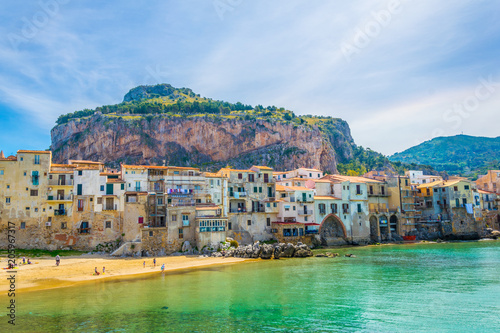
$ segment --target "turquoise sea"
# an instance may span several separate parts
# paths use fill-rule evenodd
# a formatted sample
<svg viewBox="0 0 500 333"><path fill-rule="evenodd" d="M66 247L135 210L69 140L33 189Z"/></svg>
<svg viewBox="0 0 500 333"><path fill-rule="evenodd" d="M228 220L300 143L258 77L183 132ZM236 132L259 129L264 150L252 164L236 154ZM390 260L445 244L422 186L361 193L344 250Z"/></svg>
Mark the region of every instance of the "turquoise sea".
<svg viewBox="0 0 500 333"><path fill-rule="evenodd" d="M253 262L166 274L135 280L90 283L75 287L17 294L16 299L18 305L15 330L7 324L6 309L0 312L0 332L332 332L409 332L500 332L500 241L483 241L439 244L389 245L337 249L330 252L353 253L358 257L288 259ZM1 295L0 304L7 304L7 296Z"/></svg>

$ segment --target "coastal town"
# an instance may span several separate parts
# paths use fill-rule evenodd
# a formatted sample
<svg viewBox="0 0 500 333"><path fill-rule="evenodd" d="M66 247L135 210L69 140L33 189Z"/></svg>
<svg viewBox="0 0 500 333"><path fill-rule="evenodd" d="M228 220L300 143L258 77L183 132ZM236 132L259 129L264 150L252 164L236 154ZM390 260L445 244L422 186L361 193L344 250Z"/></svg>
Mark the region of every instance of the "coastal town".
<svg viewBox="0 0 500 333"><path fill-rule="evenodd" d="M308 168L277 172L267 166L256 166L243 170L224 168L215 173L205 172L193 167L134 165L121 164L120 169L109 169L102 163L94 161L70 160L65 164L53 164L51 151L19 150L15 156L0 156L0 246L7 247L7 225L15 226L17 247L29 249L102 251L125 255L165 255L183 251L220 250L229 238L243 245L269 241L297 244L303 243L311 247L366 244L390 241L452 239L477 239L499 228L500 170L492 170L474 182L461 177L426 175L421 171L411 170L402 175L379 171L371 171L362 176L345 176Z"/></svg>

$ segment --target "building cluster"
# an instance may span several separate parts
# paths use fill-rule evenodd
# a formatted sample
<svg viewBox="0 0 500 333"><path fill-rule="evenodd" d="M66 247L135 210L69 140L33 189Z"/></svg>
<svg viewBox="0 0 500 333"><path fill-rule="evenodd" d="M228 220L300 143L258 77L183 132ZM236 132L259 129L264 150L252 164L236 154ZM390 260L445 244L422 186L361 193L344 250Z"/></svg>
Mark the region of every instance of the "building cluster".
<svg viewBox="0 0 500 333"><path fill-rule="evenodd" d="M0 152L0 246L6 246L8 223L16 225L16 244L17 248L72 249L91 250L101 245L123 242L137 245L136 251L146 251L151 254L169 253L180 251L185 240L200 250L206 247L215 249L230 236L241 244L249 244L256 241L302 242L311 245L326 245L359 244L433 235L444 237L479 235L486 227L499 228L498 208L500 193L500 171L492 170L475 182L459 177L444 178L424 175L422 171L410 171L404 176L372 171L360 177L325 174L320 170L304 168L279 173L266 166L256 166L243 170L223 168L216 173L202 172L197 168L187 167L137 165L122 165L119 170L107 169L101 162L70 160L65 164L53 164L51 152L21 150L14 156L5 157Z"/></svg>

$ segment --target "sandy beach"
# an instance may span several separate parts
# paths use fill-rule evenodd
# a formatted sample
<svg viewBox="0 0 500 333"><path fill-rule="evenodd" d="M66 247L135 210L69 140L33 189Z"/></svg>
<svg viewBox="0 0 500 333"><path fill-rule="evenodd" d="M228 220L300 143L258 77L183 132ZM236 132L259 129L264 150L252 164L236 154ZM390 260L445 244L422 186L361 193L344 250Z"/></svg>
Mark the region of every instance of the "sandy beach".
<svg viewBox="0 0 500 333"><path fill-rule="evenodd" d="M70 286L94 280L118 279L140 277L149 274L161 272L161 265L165 263L165 271L171 271L204 267L206 266L232 264L252 260L232 257L222 258L191 256L156 257L156 268L153 264L153 258L117 258L92 255L93 256L61 257L61 263L57 267L55 263L55 258L29 258L34 263L30 265L18 265L16 271L16 289L26 291L49 289ZM0 274L0 278L3 282L10 275L3 268ZM9 285L2 282L0 286L0 292L8 291ZM7 267L7 258L1 258L0 267ZM101 274L99 275L94 275L95 266ZM102 274L103 266L105 267L105 274ZM22 257L16 262L21 263ZM145 260L146 266L142 267Z"/></svg>

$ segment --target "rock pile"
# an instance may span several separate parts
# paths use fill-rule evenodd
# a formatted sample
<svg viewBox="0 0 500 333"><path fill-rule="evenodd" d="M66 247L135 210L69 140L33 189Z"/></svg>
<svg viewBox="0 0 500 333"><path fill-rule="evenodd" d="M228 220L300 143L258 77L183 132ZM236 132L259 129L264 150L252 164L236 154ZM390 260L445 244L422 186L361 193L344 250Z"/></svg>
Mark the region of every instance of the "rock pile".
<svg viewBox="0 0 500 333"><path fill-rule="evenodd" d="M225 251L215 252L211 255L214 257L220 257L225 256L225 257L254 258L270 259L274 257L274 259L297 257L309 257L313 256L313 253L307 245L300 242L296 245L290 243L262 244L257 242L252 245L240 246L235 249L229 249Z"/></svg>

